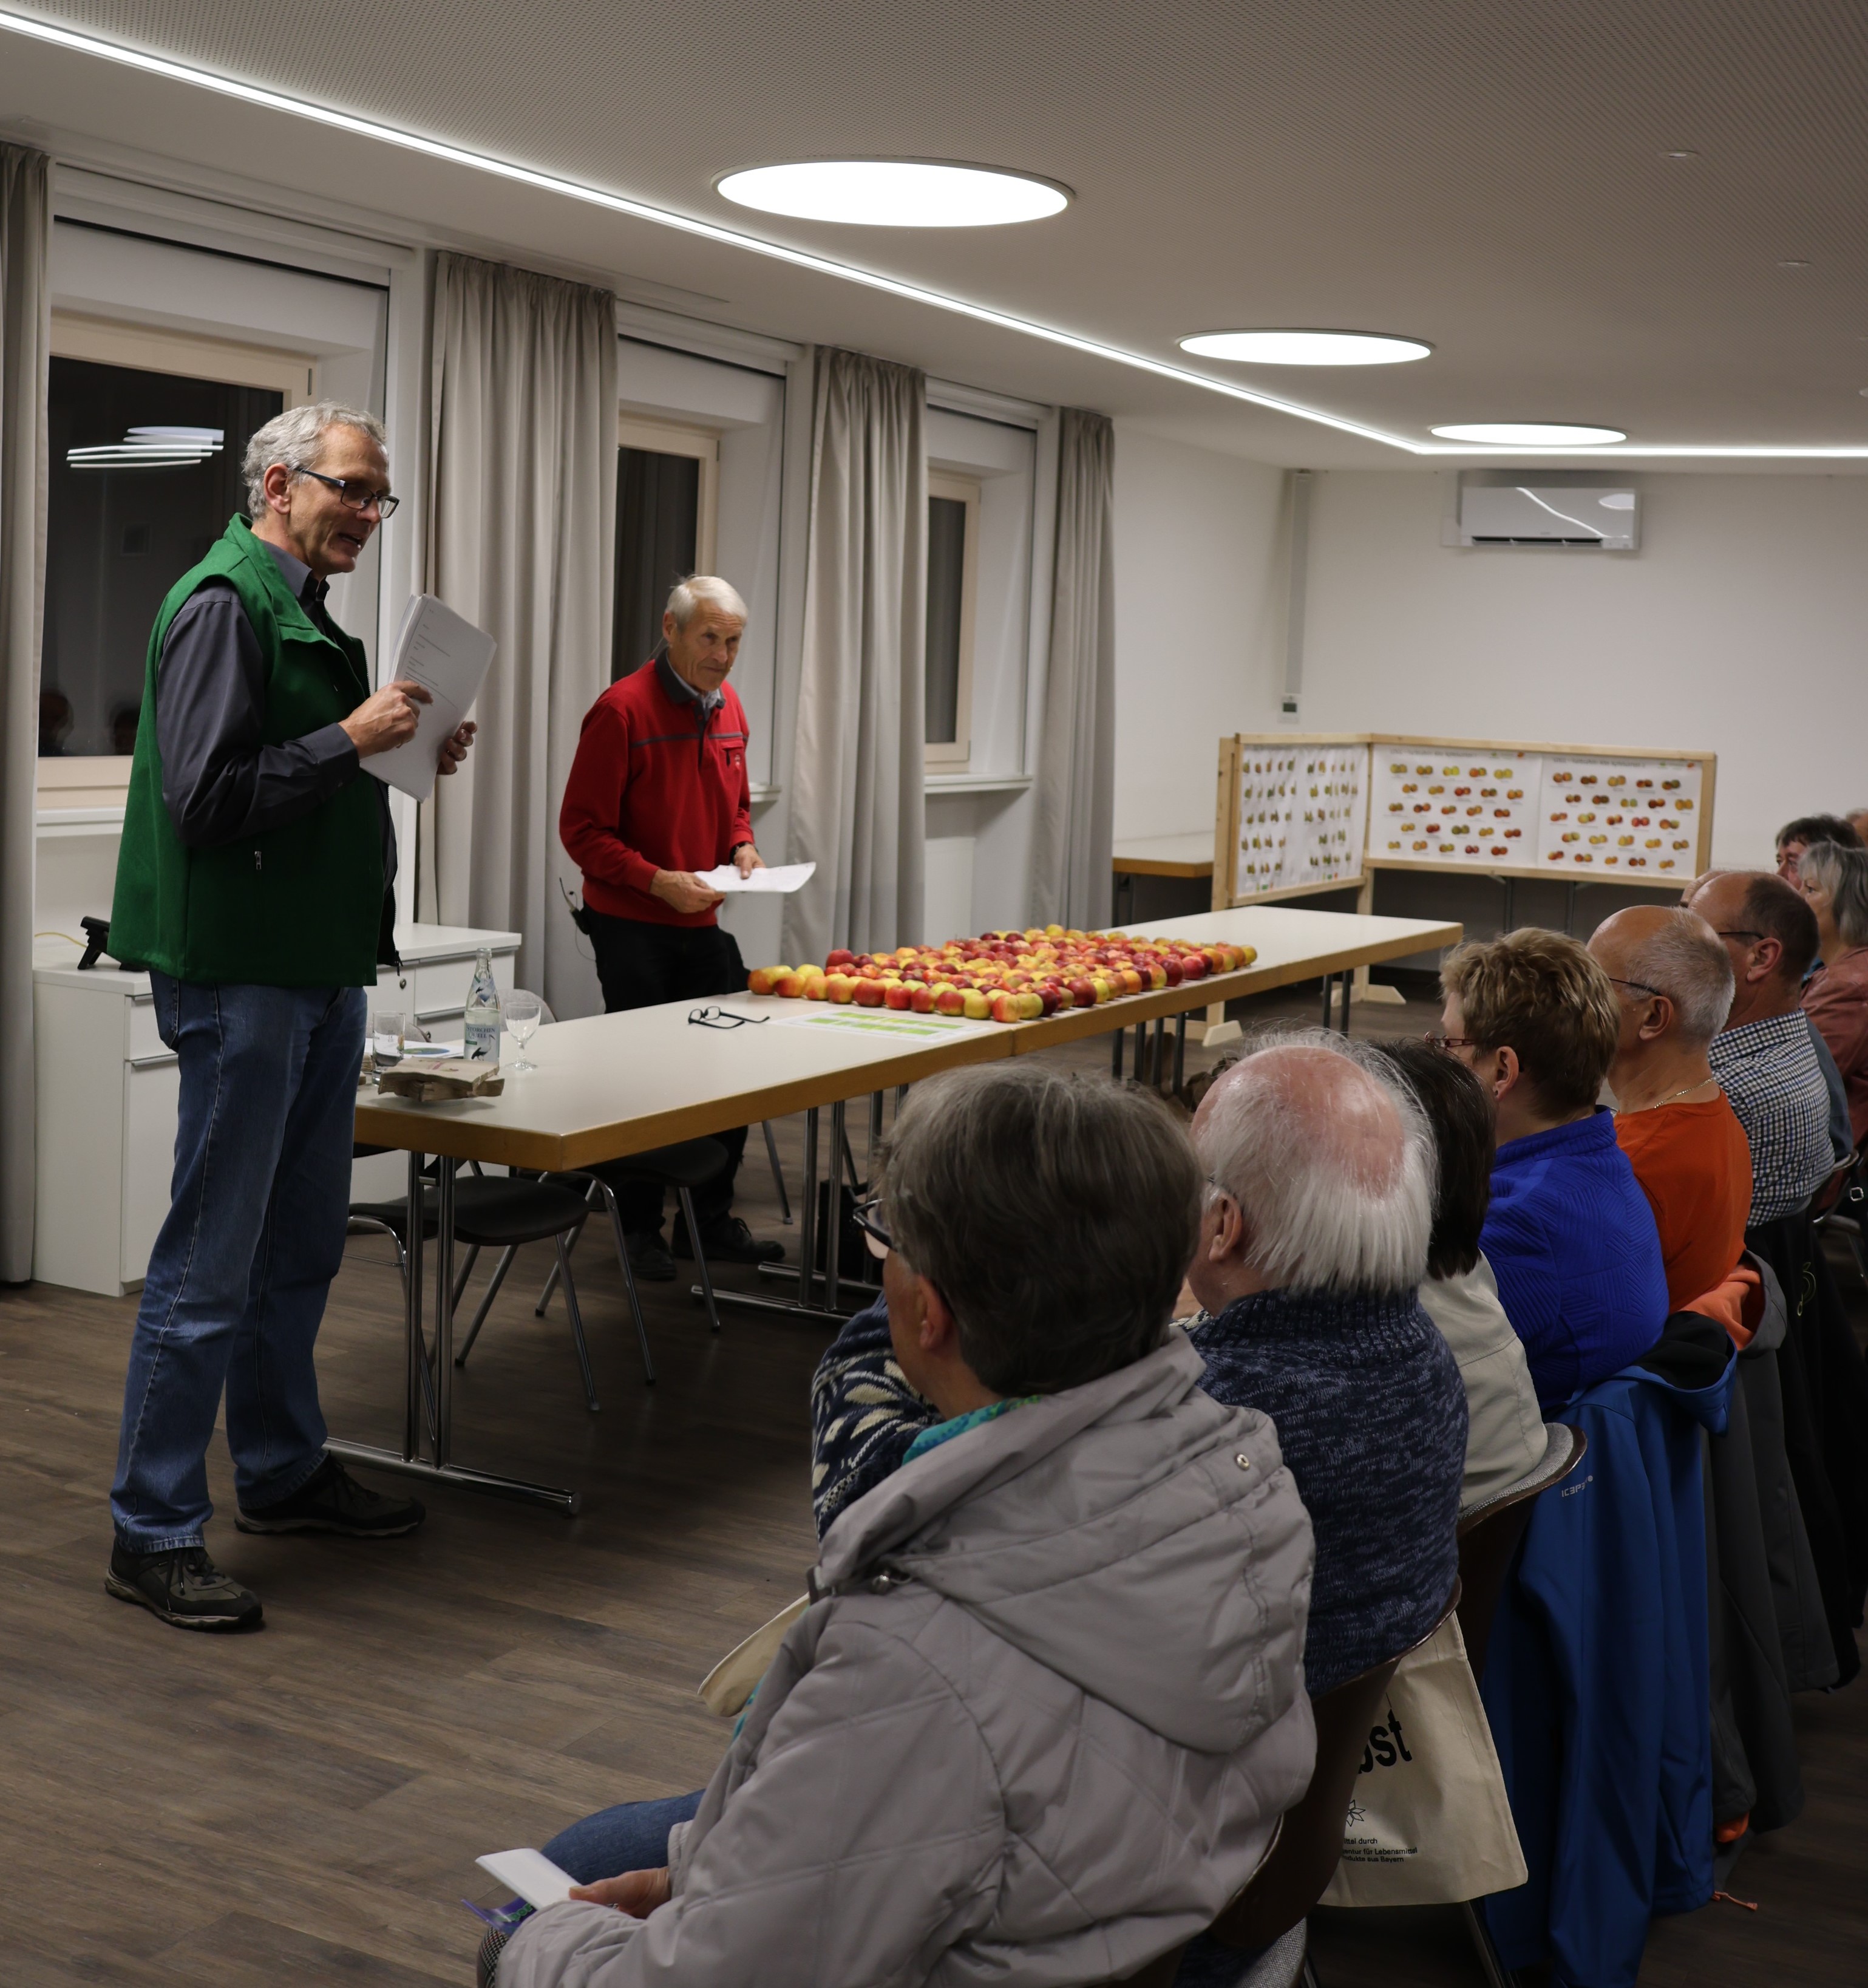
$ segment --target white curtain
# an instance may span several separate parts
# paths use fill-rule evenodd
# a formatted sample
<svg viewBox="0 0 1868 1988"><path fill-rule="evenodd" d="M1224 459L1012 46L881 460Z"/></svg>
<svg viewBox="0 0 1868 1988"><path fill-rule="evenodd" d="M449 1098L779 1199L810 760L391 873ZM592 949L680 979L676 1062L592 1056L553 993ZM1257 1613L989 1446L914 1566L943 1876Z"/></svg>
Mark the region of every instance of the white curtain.
<svg viewBox="0 0 1868 1988"><path fill-rule="evenodd" d="M0 1031L0 1282L22 1282L32 1276L35 1186L35 1104L32 965L38 695L43 608L47 482L46 420L49 357L49 161L41 153L0 144L0 1013L5 1022Z"/></svg>
<svg viewBox="0 0 1868 1988"><path fill-rule="evenodd" d="M612 293L445 252L436 257L431 354L431 445L425 587L496 638L498 651L474 715L481 729L467 763L424 808L423 841L432 849L433 892L423 890L418 915L446 923L519 931L519 974L563 1018L600 1009L595 979L559 892L559 877L578 880L557 839L558 810L585 713L609 683L613 610L617 405L615 306Z"/></svg>
<svg viewBox="0 0 1868 1988"><path fill-rule="evenodd" d="M1114 777L1113 430L1108 418L1079 410L1060 410L1057 503L1049 653L1038 771L1030 912L1032 921L1094 929L1106 922L1111 899Z"/></svg>
<svg viewBox="0 0 1868 1988"><path fill-rule="evenodd" d="M812 445L800 682L787 860L818 864L812 881L786 902L782 945L786 958L819 959L834 945L867 950L920 940L924 892L927 485L922 374L848 351L822 348L814 356Z"/></svg>

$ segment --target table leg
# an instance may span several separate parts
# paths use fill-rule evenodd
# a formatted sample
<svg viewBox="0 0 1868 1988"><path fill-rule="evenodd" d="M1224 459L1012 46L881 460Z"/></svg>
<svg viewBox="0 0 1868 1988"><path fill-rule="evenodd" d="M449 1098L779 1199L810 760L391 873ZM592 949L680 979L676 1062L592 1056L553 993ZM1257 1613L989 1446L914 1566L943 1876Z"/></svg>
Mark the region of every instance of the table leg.
<svg viewBox="0 0 1868 1988"><path fill-rule="evenodd" d="M422 1327L423 1270L426 1252L422 1219L424 1155L412 1151L408 1156L407 1181L408 1239L405 1295L406 1397L403 1459L406 1463L422 1459L423 1402L426 1384L426 1352Z"/></svg>
<svg viewBox="0 0 1868 1988"><path fill-rule="evenodd" d="M812 1107L806 1114L803 1189L799 1219L799 1266L798 1273L800 1302L808 1301L814 1271L816 1238L817 1192L816 1189L819 1120L819 1109ZM833 1175L838 1163L833 1155L832 1164Z"/></svg>
<svg viewBox="0 0 1868 1988"><path fill-rule="evenodd" d="M441 1369L435 1373L434 1457L431 1461L421 1455L425 1348L421 1330L424 1250L421 1220L424 1155L409 1155L409 1236L406 1318L407 1343L404 1434L400 1452L340 1439L328 1439L326 1449L341 1458L371 1468L546 1506L573 1516L581 1510L581 1493L458 1466L448 1459L451 1440L452 1294L451 1277L454 1198L452 1166L445 1158L440 1164L436 1278L436 1322Z"/></svg>
<svg viewBox="0 0 1868 1988"><path fill-rule="evenodd" d="M818 1275L814 1270L818 1220L817 1182L819 1124L819 1108L812 1107L806 1114L803 1197L799 1212L799 1263L795 1270L791 1265L763 1264L758 1266L762 1276L797 1281L797 1297L770 1297L759 1293L715 1288L715 1303L838 1324L844 1321L846 1313L812 1302ZM835 1191L840 1185L841 1148L846 1143L843 1103L834 1105L827 1165L832 1190L829 1200L829 1218L833 1226L826 1237L826 1268L834 1277L841 1199Z"/></svg>
<svg viewBox="0 0 1868 1988"><path fill-rule="evenodd" d="M1346 1035L1351 1032L1351 1003L1354 973L1352 969L1344 970L1340 976L1341 992L1340 1032Z"/></svg>
<svg viewBox="0 0 1868 1988"><path fill-rule="evenodd" d="M1158 1090L1161 1088L1165 1060L1166 1017L1158 1016L1154 1023L1150 1080L1153 1087Z"/></svg>
<svg viewBox="0 0 1868 1988"><path fill-rule="evenodd" d="M1334 974L1327 974L1323 977L1322 1011L1320 1026L1326 1030L1333 1026L1333 1007L1335 985Z"/></svg>
<svg viewBox="0 0 1868 1988"><path fill-rule="evenodd" d="M836 1155L839 1151L848 1156L846 1102L839 1099L832 1107L833 1185L829 1199L826 1245L825 1303L827 1309L836 1310L839 1302L842 1178L836 1168Z"/></svg>
<svg viewBox="0 0 1868 1988"><path fill-rule="evenodd" d="M1114 1080L1120 1082L1123 1077L1124 1049L1127 1033L1120 1028L1113 1032L1112 1076Z"/></svg>
<svg viewBox="0 0 1868 1988"><path fill-rule="evenodd" d="M1184 1011L1175 1017L1175 1035L1173 1070L1173 1089L1177 1094L1183 1090L1184 1082L1184 1059L1188 1016Z"/></svg>
<svg viewBox="0 0 1868 1988"><path fill-rule="evenodd" d="M1504 891L1504 906L1502 932L1507 935L1514 929L1515 878L1508 877L1502 880Z"/></svg>
<svg viewBox="0 0 1868 1988"><path fill-rule="evenodd" d="M454 1162L443 1157L437 1166L437 1225L435 1286L436 1396L434 1461L437 1468L445 1469L451 1457L454 1288L453 1274L455 1210L455 1172Z"/></svg>
<svg viewBox="0 0 1868 1988"><path fill-rule="evenodd" d="M886 1094L879 1090L872 1094L870 1100L869 1134L866 1157L869 1191L873 1192L877 1175L878 1161L883 1134L883 1122Z"/></svg>

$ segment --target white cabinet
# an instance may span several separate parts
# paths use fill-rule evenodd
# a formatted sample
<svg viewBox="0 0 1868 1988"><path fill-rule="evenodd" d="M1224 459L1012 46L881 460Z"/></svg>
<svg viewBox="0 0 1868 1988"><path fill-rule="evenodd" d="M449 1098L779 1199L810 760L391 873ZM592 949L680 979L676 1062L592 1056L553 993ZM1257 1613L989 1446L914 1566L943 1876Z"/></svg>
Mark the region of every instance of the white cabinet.
<svg viewBox="0 0 1868 1988"><path fill-rule="evenodd" d="M178 1061L159 1036L148 976L104 965L80 972L76 950L62 942L42 942L35 958L37 1180L34 1276L41 1281L116 1296L139 1284L169 1201L179 1093ZM489 946L502 992L511 989L519 934L428 925L399 927L396 937L404 970L383 972L370 1006L411 1009L435 1040L457 1037L478 947ZM406 1174L400 1155L357 1162L352 1198L387 1199L404 1192Z"/></svg>

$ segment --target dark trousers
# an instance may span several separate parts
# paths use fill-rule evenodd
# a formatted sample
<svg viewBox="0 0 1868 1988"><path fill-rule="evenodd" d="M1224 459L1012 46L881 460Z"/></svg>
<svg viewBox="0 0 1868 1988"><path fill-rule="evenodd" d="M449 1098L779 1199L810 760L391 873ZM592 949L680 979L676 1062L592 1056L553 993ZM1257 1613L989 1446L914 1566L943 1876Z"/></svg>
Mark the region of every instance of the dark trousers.
<svg viewBox="0 0 1868 1988"><path fill-rule="evenodd" d="M586 916L607 1013L683 1000L701 1002L745 989L748 975L735 939L719 926L679 927L616 918L592 911ZM696 1218L703 1232L729 1212L748 1131L741 1128L711 1135L728 1149L728 1165L716 1178L692 1192ZM631 1234L660 1230L664 1191L654 1185L617 1188L616 1199L625 1229Z"/></svg>

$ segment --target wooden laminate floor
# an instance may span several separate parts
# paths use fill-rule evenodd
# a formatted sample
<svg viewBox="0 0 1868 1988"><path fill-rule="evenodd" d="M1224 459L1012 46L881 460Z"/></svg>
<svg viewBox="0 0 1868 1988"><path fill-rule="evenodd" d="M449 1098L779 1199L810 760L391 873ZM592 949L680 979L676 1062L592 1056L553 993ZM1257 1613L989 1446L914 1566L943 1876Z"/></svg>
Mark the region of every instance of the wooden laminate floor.
<svg viewBox="0 0 1868 1988"><path fill-rule="evenodd" d="M586 1508L576 1520L448 1489L428 1494L430 1522L414 1539L369 1545L237 1534L225 1450L210 1457L216 1556L264 1597L265 1631L239 1638L181 1634L102 1592L121 1378L135 1305L37 1285L0 1294L0 1855L8 1896L0 1983L16 1988L86 1983L348 1984L375 1988L468 1981L478 1926L457 1900L488 1897L474 1855L544 1838L593 1807L698 1787L726 1737L692 1694L711 1662L799 1590L813 1550L806 1488L809 1377L826 1336L818 1329L730 1310L717 1341L678 1284L647 1293L660 1381L643 1386L614 1265L594 1232L577 1254L602 1411L585 1411L560 1304L542 1321L531 1313L546 1256L526 1252L456 1388L459 1459L584 1489ZM1724 1904L1656 1928L1643 1983L1841 1983L1868 1980L1868 1686L1799 1703L1810 1804L1802 1820L1744 1860L1733 1885L1758 1912ZM390 1445L400 1431L400 1290L383 1240L356 1239L335 1288L319 1350L324 1405L333 1432ZM1478 1983L1446 1914L1323 1915L1315 1944L1325 1988ZM787 1239L756 1131L742 1177L741 1209L759 1230ZM1358 1032L1419 1030L1431 1009L1358 1009ZM1260 1015L1315 1019L1309 994L1256 1004ZM781 1129L795 1189L799 1149L796 1123ZM1069 1060L1106 1065L1107 1048L1085 1046Z"/></svg>

